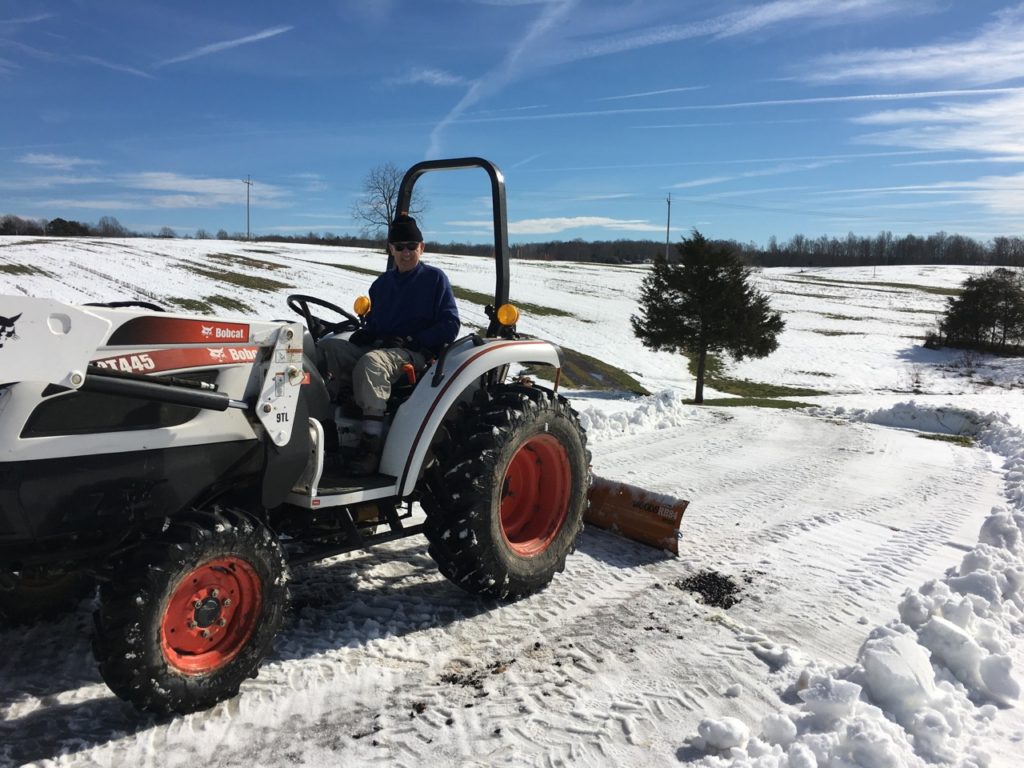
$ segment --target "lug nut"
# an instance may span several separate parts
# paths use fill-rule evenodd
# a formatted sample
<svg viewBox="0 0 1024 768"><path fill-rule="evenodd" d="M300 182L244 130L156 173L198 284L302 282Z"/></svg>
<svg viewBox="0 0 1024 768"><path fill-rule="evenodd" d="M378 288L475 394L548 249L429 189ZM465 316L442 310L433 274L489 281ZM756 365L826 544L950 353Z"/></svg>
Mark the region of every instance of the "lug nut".
<svg viewBox="0 0 1024 768"><path fill-rule="evenodd" d="M202 629L201 636L204 638L208 638L212 635L211 634L209 630L204 629L203 631Z"/></svg>
<svg viewBox="0 0 1024 768"><path fill-rule="evenodd" d="M219 594L219 590L215 588L211 590L211 595L213 598L217 598Z"/></svg>
<svg viewBox="0 0 1024 768"><path fill-rule="evenodd" d="M218 625L222 627L225 626L227 622L225 618L220 618L218 621Z"/></svg>
<svg viewBox="0 0 1024 768"><path fill-rule="evenodd" d="M192 620L188 621L187 625L189 629L195 629L197 626L196 622Z"/></svg>
<svg viewBox="0 0 1024 768"><path fill-rule="evenodd" d="M196 610L202 608L202 603L200 600L196 600L195 602L194 600L193 606Z"/></svg>
<svg viewBox="0 0 1024 768"><path fill-rule="evenodd" d="M229 598L225 598L222 603L224 607L228 607L232 604L232 600Z"/></svg>

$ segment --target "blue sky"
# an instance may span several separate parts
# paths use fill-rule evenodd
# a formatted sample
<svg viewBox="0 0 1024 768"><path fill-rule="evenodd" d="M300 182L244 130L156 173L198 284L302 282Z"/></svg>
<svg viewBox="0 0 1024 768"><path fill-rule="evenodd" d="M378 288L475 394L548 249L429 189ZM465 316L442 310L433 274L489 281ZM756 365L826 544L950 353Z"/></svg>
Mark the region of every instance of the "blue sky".
<svg viewBox="0 0 1024 768"><path fill-rule="evenodd" d="M664 238L669 195L673 240L695 227L708 236L766 243L770 236L958 232L982 238L1024 231L1024 4L975 0L719 0L329 0L286 3L113 0L0 0L0 214L93 221L112 215L130 229L245 232L245 176L252 176L251 219L254 233L359 232L350 212L370 168L389 162L403 168L425 158L482 155L506 173L511 240ZM428 175L420 184L429 205L422 222L427 238L442 241L488 241L489 218L482 173Z"/></svg>

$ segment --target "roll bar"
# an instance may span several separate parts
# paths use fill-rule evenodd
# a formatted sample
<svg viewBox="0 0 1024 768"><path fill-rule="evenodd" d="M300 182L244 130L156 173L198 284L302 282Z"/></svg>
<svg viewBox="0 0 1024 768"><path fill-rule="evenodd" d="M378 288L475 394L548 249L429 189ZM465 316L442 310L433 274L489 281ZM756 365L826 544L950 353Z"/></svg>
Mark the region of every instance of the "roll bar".
<svg viewBox="0 0 1024 768"><path fill-rule="evenodd" d="M440 170L454 170L466 168L481 168L488 174L491 183L496 277L494 304L488 314L491 319L491 327L487 333L491 336L498 325L493 311L508 302L509 272L509 257L505 189L503 175L496 165L485 159L478 157L459 158L424 161L413 165L405 174L400 185L397 200L397 212L407 212L410 206L414 185L421 176L428 172ZM389 251L388 268L393 267L393 260Z"/></svg>

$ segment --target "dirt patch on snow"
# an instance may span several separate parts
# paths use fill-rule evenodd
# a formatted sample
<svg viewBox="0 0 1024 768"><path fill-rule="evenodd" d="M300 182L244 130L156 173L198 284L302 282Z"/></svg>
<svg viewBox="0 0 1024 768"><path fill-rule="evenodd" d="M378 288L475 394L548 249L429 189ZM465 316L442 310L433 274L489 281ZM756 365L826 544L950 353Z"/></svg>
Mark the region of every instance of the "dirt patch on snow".
<svg viewBox="0 0 1024 768"><path fill-rule="evenodd" d="M705 604L727 610L740 601L738 595L740 591L740 586L733 577L721 574L715 571L701 571L692 575L674 582L675 587L698 595Z"/></svg>

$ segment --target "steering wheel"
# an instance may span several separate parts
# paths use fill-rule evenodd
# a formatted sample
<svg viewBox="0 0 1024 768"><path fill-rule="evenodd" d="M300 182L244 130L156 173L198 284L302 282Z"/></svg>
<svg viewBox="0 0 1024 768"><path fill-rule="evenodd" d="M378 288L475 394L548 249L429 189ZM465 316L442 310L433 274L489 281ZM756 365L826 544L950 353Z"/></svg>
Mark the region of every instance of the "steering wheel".
<svg viewBox="0 0 1024 768"><path fill-rule="evenodd" d="M359 317L328 301L315 297L299 294L288 295L286 302L288 307L304 319L307 329L316 341L331 333L338 333L358 329L361 324ZM321 307L346 318L339 322L327 321L316 315L311 311L310 306Z"/></svg>

